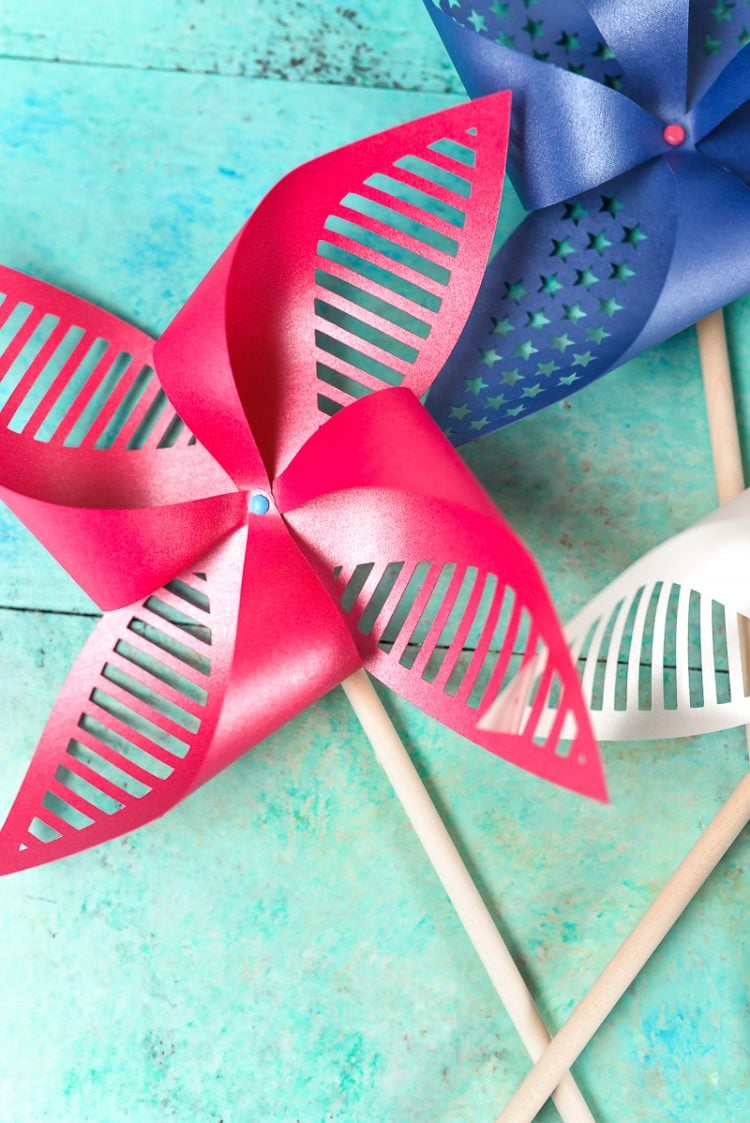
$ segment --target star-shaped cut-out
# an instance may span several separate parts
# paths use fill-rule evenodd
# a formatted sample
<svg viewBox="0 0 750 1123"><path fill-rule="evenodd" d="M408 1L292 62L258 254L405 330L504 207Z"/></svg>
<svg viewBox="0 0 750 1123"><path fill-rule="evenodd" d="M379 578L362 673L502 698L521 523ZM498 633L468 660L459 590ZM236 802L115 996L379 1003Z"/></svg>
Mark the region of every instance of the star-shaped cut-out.
<svg viewBox="0 0 750 1123"><path fill-rule="evenodd" d="M539 349L535 347L531 341L527 340L521 344L516 348L515 355L526 360L530 358L532 354L537 353Z"/></svg>
<svg viewBox="0 0 750 1123"><path fill-rule="evenodd" d="M460 406L454 406L450 408L450 418L460 420L458 421L463 421L472 411L468 405L464 404Z"/></svg>
<svg viewBox="0 0 750 1123"><path fill-rule="evenodd" d="M556 41L556 45L561 46L567 55L568 54L576 50L580 50L580 42L577 34L563 31L560 39Z"/></svg>
<svg viewBox="0 0 750 1123"><path fill-rule="evenodd" d="M496 42L502 46L512 49L515 47L515 38L514 36L503 31L501 31L496 38Z"/></svg>
<svg viewBox="0 0 750 1123"><path fill-rule="evenodd" d="M575 303L571 305L564 305L564 318L575 324L581 319L586 317L588 314L584 311L579 303Z"/></svg>
<svg viewBox="0 0 750 1123"><path fill-rule="evenodd" d="M507 17L509 6L508 2L502 2L502 0L493 0L489 10L499 19L503 19Z"/></svg>
<svg viewBox="0 0 750 1123"><path fill-rule="evenodd" d="M600 208L600 213L606 213L615 218L619 212L624 209L625 204L621 201L617 195L610 196L600 195L602 204Z"/></svg>
<svg viewBox="0 0 750 1123"><path fill-rule="evenodd" d="M517 366L515 369L503 371L501 375L501 381L506 384L512 386L522 379Z"/></svg>
<svg viewBox="0 0 750 1123"><path fill-rule="evenodd" d="M580 76L585 74L585 63L579 63L567 62L567 70L572 73Z"/></svg>
<svg viewBox="0 0 750 1123"><path fill-rule="evenodd" d="M493 330L492 328L493 333L504 337L514 330L514 328L508 316L501 319L492 318Z"/></svg>
<svg viewBox="0 0 750 1123"><path fill-rule="evenodd" d="M630 269L627 262L619 263L614 263L613 261L610 279L619 281L624 284L632 277L636 274L634 271Z"/></svg>
<svg viewBox="0 0 750 1123"><path fill-rule="evenodd" d="M491 348L484 350L480 350L480 363L488 368L490 368L502 358L501 354L493 348Z"/></svg>
<svg viewBox="0 0 750 1123"><path fill-rule="evenodd" d="M558 386L569 386L580 379L580 374L572 373L566 376L561 376L558 382Z"/></svg>
<svg viewBox="0 0 750 1123"><path fill-rule="evenodd" d="M560 240L552 239L553 247L550 256L561 257L564 261L572 254L576 252L574 247L569 239L565 238Z"/></svg>
<svg viewBox="0 0 750 1123"><path fill-rule="evenodd" d="M475 32L481 32L486 30L486 17L474 9L472 9L467 21L473 25Z"/></svg>
<svg viewBox="0 0 750 1123"><path fill-rule="evenodd" d="M573 366L580 366L585 369L594 359L593 353L589 350L581 354L573 353Z"/></svg>
<svg viewBox="0 0 750 1123"><path fill-rule="evenodd" d="M551 348L559 350L562 354L568 347L573 345L573 340L569 337L567 333L563 333L562 335L554 337L551 343Z"/></svg>
<svg viewBox="0 0 750 1123"><path fill-rule="evenodd" d="M533 399L543 392L543 388L539 383L532 386L524 387L522 391L522 396L524 397Z"/></svg>
<svg viewBox="0 0 750 1123"><path fill-rule="evenodd" d="M466 391L478 396L483 389L488 388L489 384L485 382L481 376L474 379L469 379L465 381Z"/></svg>
<svg viewBox="0 0 750 1123"><path fill-rule="evenodd" d="M535 311L529 311L527 314L528 318L527 322L527 326L536 329L540 329L547 325L552 321L545 315L544 311L540 309Z"/></svg>
<svg viewBox="0 0 750 1123"><path fill-rule="evenodd" d="M549 60L549 51L544 52L533 49L533 58L538 61L543 61L545 62Z"/></svg>
<svg viewBox="0 0 750 1123"><path fill-rule="evenodd" d="M574 283L577 286L583 286L588 292L593 285L598 284L600 279L590 267L583 270L576 270L576 279Z"/></svg>
<svg viewBox="0 0 750 1123"><path fill-rule="evenodd" d="M586 341L601 344L605 338L610 338L611 333L607 332L603 327L599 326L599 327L587 329L586 336Z"/></svg>
<svg viewBox="0 0 750 1123"><path fill-rule="evenodd" d="M587 216L588 212L577 199L570 203L566 203L563 216L564 220L572 221L576 225Z"/></svg>
<svg viewBox="0 0 750 1123"><path fill-rule="evenodd" d="M535 20L528 18L522 29L529 37L533 42L543 34L543 20Z"/></svg>
<svg viewBox="0 0 750 1123"><path fill-rule="evenodd" d="M640 242L646 240L647 236L641 229L640 224L636 223L633 227L623 226L624 236L623 234L622 242L630 245L636 248Z"/></svg>
<svg viewBox="0 0 750 1123"><path fill-rule="evenodd" d="M613 60L615 57L614 53L608 45L601 40L593 52L593 56L603 62Z"/></svg>
<svg viewBox="0 0 750 1123"><path fill-rule="evenodd" d="M537 364L537 374L548 377L562 368L557 365L554 360L550 360L549 362Z"/></svg>
<svg viewBox="0 0 750 1123"><path fill-rule="evenodd" d="M541 284L538 292L553 296L561 289L565 287L559 280L556 272L550 275L540 275Z"/></svg>
<svg viewBox="0 0 750 1123"><path fill-rule="evenodd" d="M523 403L513 408L509 408L506 412L506 416L512 417L516 417L520 415L526 408Z"/></svg>
<svg viewBox="0 0 750 1123"><path fill-rule="evenodd" d="M724 0L718 0L718 2L709 10L717 22L728 21L732 19L733 10L735 5Z"/></svg>
<svg viewBox="0 0 750 1123"><path fill-rule="evenodd" d="M618 75L614 75L606 74L604 77L604 85L618 92L621 92L623 87L622 78Z"/></svg>
<svg viewBox="0 0 750 1123"><path fill-rule="evenodd" d="M480 430L484 428L491 423L488 417L485 416L481 418L470 422L470 428L474 430Z"/></svg>
<svg viewBox="0 0 750 1123"><path fill-rule="evenodd" d="M610 317L614 316L616 312L622 310L622 307L613 296L607 299L601 299L599 302L599 312Z"/></svg>
<svg viewBox="0 0 750 1123"><path fill-rule="evenodd" d="M526 291L521 280L514 283L505 282L506 288L505 298L519 304L520 302L526 294Z"/></svg>
<svg viewBox="0 0 750 1123"><path fill-rule="evenodd" d="M485 399L485 403L489 409L497 410L507 403L504 395L500 394L493 397L488 397Z"/></svg>
<svg viewBox="0 0 750 1123"><path fill-rule="evenodd" d="M595 250L601 256L612 244L603 231L594 233L590 233L588 243L586 248Z"/></svg>

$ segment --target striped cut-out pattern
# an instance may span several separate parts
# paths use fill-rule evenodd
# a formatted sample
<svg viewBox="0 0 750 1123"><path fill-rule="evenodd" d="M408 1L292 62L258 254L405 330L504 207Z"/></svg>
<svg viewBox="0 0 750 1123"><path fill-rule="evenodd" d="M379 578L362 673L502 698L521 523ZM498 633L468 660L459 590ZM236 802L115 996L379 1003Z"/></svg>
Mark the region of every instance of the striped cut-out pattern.
<svg viewBox="0 0 750 1123"><path fill-rule="evenodd" d="M46 732L48 750L37 757L2 832L6 847L11 843L19 866L33 865L59 855L54 852L40 855L40 848L67 853L91 844L84 836L103 827L106 838L131 828L133 814L142 822L151 817L146 805L165 798L159 789L175 779L183 790L196 768L190 756L201 728L211 672L212 631L207 576L199 571L174 580L140 605L107 655L76 723L65 722L62 740L53 722Z"/></svg>
<svg viewBox="0 0 750 1123"><path fill-rule="evenodd" d="M169 403L151 364L152 341L148 336L83 301L10 270L0 269L0 428L47 444L78 448L134 450L194 445L196 441Z"/></svg>
<svg viewBox="0 0 750 1123"><path fill-rule="evenodd" d="M362 635L373 637L380 651L471 712L471 727L515 734L543 751L565 757L574 752L579 728L564 685L535 622L535 614L520 594L493 573L471 566L425 561L412 565L394 561L376 572L372 563L359 564L346 574L341 568L335 572L341 591L341 609L352 614ZM482 714L502 708L502 727L482 724ZM542 719L545 707L552 705L558 710L555 722L545 726Z"/></svg>
<svg viewBox="0 0 750 1123"><path fill-rule="evenodd" d="M581 676L583 693L601 737L636 736L636 730L657 737L662 720L666 734L678 735L699 728L694 725L695 715L743 707L750 694L742 669L742 653L750 623L710 596L675 582L657 580L637 587L596 613L582 613L567 629L572 655ZM690 723L687 728L673 724L680 714Z"/></svg>
<svg viewBox="0 0 750 1123"><path fill-rule="evenodd" d="M401 386L418 359L434 328L459 254L477 167L478 130L470 129L461 134L461 141L444 137L424 147L418 154L407 154L365 179L357 190L344 195L337 210L328 216L317 251L315 300L318 406L322 413L329 416L356 399L385 386Z"/></svg>

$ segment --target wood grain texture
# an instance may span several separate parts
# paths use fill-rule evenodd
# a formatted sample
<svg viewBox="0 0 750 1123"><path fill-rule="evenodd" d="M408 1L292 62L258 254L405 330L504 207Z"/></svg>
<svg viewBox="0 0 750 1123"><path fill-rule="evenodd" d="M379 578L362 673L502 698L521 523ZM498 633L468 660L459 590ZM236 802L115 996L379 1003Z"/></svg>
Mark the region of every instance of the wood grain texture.
<svg viewBox="0 0 750 1123"><path fill-rule="evenodd" d="M156 824L97 851L0 882L2 1005L0 1099L7 1122L135 1123L462 1123L492 1117L526 1070L526 1058L342 697L336 691ZM12 14L15 38L47 36L38 61L0 61L0 161L4 183L0 260L95 299L153 331L162 328L266 189L291 166L332 146L450 103L446 95L338 86L327 81L280 81L172 71L182 46L184 4L67 4L67 17L35 0ZM389 696L385 699L525 971L548 1023L558 1027L746 769L742 732L650 745L604 746L613 805L589 804L511 769ZM713 507L714 489L694 334L686 332L563 404L467 447L466 458L539 557L562 613L566 616L643 551ZM749 842L742 838L585 1053L575 1072L601 1123L630 1123L635 1119L721 1123L750 1114L750 1072L744 1016L750 961L746 936ZM5 719L0 814L8 808L61 681L91 625L91 604L6 512L0 528L0 698ZM745 435L750 397L750 300L729 309L728 323ZM415 69L439 56L419 1L383 4L411 27ZM225 59L242 36L222 19L241 6L206 0L200 53L213 33ZM111 57L159 32L163 71L96 53L90 45L92 22ZM320 45L318 12L334 5L299 4L299 48L309 59ZM79 65L46 62L77 41ZM270 19L271 5L247 3L241 13ZM513 227L519 208L506 196L504 228ZM353 58L362 37L350 29L343 53Z"/></svg>
<svg viewBox="0 0 750 1123"><path fill-rule="evenodd" d="M93 4L86 0L28 0L24 4L0 14L0 54L16 58L251 77L414 90L432 90L462 93L463 89L419 0L369 0L349 3L336 0L285 0L261 0L241 4L233 0L134 0L127 4Z"/></svg>

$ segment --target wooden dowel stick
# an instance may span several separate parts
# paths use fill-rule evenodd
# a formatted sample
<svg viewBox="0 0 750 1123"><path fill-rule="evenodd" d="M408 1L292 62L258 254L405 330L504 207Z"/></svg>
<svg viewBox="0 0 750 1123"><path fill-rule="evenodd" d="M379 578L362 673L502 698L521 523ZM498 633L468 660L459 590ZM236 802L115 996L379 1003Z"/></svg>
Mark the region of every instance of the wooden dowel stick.
<svg viewBox="0 0 750 1123"><path fill-rule="evenodd" d="M721 308L703 319L696 325L712 454L718 495L720 505L734 498L742 492L745 486L740 443L723 313Z"/></svg>
<svg viewBox="0 0 750 1123"><path fill-rule="evenodd" d="M499 1117L496 1123L531 1123L561 1077L572 1065L726 852L750 820L750 772L737 787L669 881L571 1015L538 1062L531 1070Z"/></svg>
<svg viewBox="0 0 750 1123"><path fill-rule="evenodd" d="M341 685L377 757L473 945L492 983L532 1060L541 1056L551 1037L521 975L462 859L379 698L366 672L360 669ZM553 1097L556 1106L565 1123L593 1123L594 1118L571 1075L563 1073Z"/></svg>
<svg viewBox="0 0 750 1123"><path fill-rule="evenodd" d="M550 1094L561 1074L569 1069L736 838L750 819L750 774L742 781L637 925L515 1093L496 1123L525 1123L532 1120ZM720 309L696 324L711 445L719 503L730 501L744 490L744 475L723 313ZM750 644L746 626L740 628L744 680L748 682ZM750 748L750 726L745 729Z"/></svg>

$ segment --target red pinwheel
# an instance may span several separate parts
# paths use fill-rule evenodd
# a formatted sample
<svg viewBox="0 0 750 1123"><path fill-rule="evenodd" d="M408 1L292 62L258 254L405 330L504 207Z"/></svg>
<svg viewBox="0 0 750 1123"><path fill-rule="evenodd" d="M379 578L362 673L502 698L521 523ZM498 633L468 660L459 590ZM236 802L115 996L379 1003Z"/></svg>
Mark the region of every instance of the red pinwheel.
<svg viewBox="0 0 750 1123"><path fill-rule="evenodd" d="M444 723L518 765L588 795L604 796L600 763L573 668L547 594L529 556L417 400L441 367L471 306L490 244L501 184L497 166L507 139L509 97L498 95L394 129L316 160L283 179L264 200L154 348L150 338L100 309L23 275L2 270L0 451L1 495L106 613L71 670L0 836L2 872L25 868L106 841L159 815L361 666ZM471 154L470 193L455 194L451 172L457 151ZM543 706L553 691L561 698L560 719L544 738L535 732Z"/></svg>

